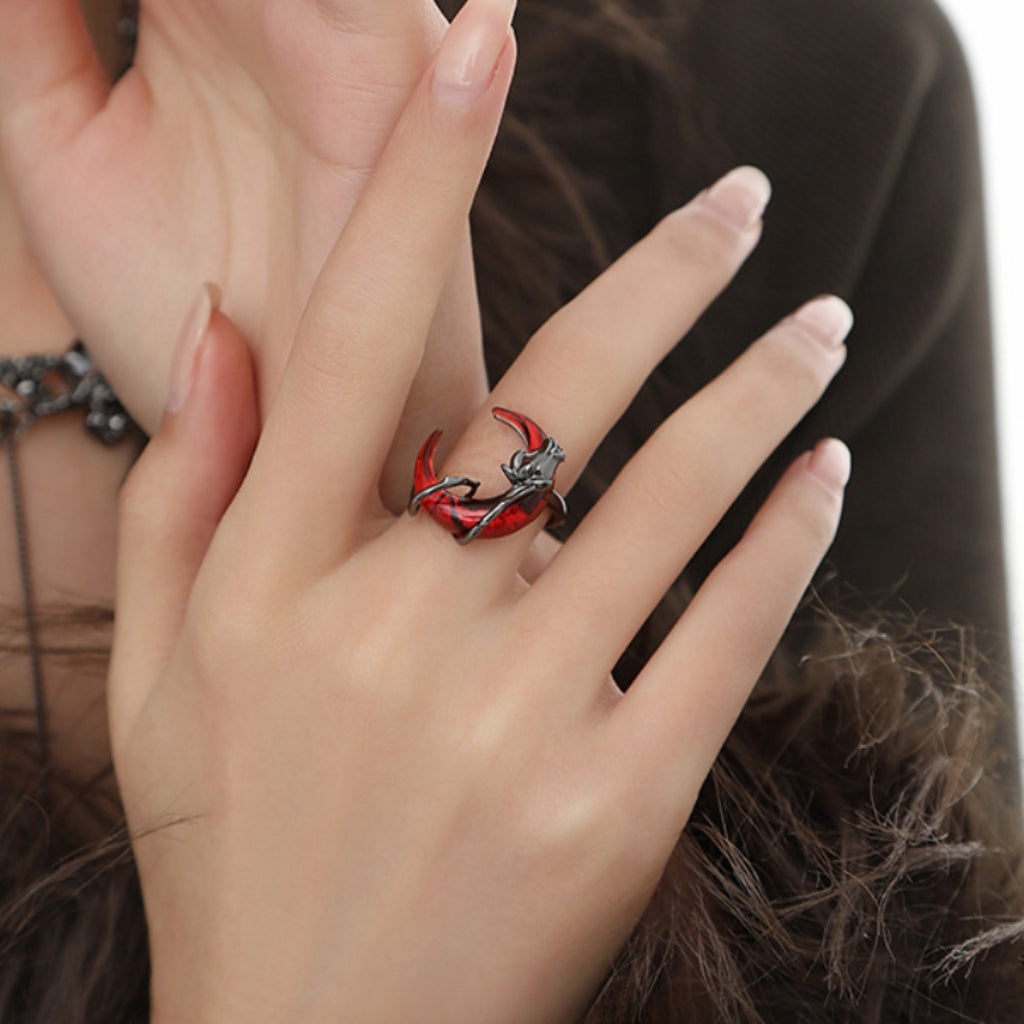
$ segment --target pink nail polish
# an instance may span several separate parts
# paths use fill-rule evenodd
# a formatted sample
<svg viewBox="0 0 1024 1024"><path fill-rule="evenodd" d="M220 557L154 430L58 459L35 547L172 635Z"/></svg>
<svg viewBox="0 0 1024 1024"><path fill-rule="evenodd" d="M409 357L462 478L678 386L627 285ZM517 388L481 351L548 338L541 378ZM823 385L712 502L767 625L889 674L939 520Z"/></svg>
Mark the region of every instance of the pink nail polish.
<svg viewBox="0 0 1024 1024"><path fill-rule="evenodd" d="M214 310L219 306L220 296L219 289L214 285L207 283L202 286L198 299L189 314L178 340L172 362L167 406L168 412L177 413L182 409L192 388L198 354L207 333Z"/></svg>
<svg viewBox="0 0 1024 1024"><path fill-rule="evenodd" d="M466 106L482 95L494 74L496 66L506 43L517 0L469 0L449 27L436 58L433 82L434 93L441 100Z"/></svg>

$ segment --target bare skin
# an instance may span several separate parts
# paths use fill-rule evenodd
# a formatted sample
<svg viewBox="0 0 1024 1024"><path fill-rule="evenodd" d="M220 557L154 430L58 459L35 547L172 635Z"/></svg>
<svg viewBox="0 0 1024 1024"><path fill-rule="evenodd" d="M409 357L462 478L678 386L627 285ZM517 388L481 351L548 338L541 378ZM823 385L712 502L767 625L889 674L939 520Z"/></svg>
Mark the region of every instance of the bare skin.
<svg viewBox="0 0 1024 1024"><path fill-rule="evenodd" d="M66 600L109 607L113 602L117 493L135 453L130 444L110 449L89 441L77 419L61 417L37 424L20 442L20 463L33 537L33 576L37 599L44 605ZM5 269L0 278L0 355L59 354L79 335L58 300L29 245L4 166L0 160L0 264ZM106 40L105 59L112 64L117 60L114 38L117 4L104 0L89 0L84 6L98 40ZM15 573L4 573L0 580L0 605L17 606L21 598ZM14 551L13 523L9 514L0 515L0 551ZM9 494L6 463L0 469L0 494Z"/></svg>
<svg viewBox="0 0 1024 1024"><path fill-rule="evenodd" d="M408 384L419 367L446 255L454 250L499 118L514 61L507 0L470 0L416 91L318 282L261 434L242 341L224 316L214 315L197 352L184 355L189 385L130 478L124 496L119 620L110 685L115 758L145 894L154 964L154 1022L417 1021L423 1024L567 1024L577 1018L648 900L716 754L836 529L850 458L840 442L825 442L792 465L741 542L708 580L669 637L625 696L608 674L631 636L760 464L816 401L843 364L850 311L836 298L817 299L772 329L712 384L664 423L530 588L516 572L541 523L505 539L461 547L427 518L391 514L378 490ZM486 403L517 409L541 422L568 452L558 480L569 490L599 442L653 368L725 285L758 241L769 186L760 172L743 167L669 217L537 333ZM469 474L491 465L503 431L482 407L448 461ZM473 40L495 70L454 93L442 71ZM340 317L352 326L343 350L330 327ZM413 196L405 185L413 167L426 184Z"/></svg>
<svg viewBox="0 0 1024 1024"><path fill-rule="evenodd" d="M29 535L31 576L37 608L60 610L74 606L113 607L114 593L118 493L139 445L131 440L109 449L86 436L80 416L67 415L38 422L17 442L18 462ZM0 302L0 355L60 354L77 336L27 246L0 166ZM104 674L85 674L69 665L66 659L43 657L53 749L61 768L79 778L89 778L108 762ZM21 615L22 597L17 566L16 539L7 459L0 460L0 553L5 570L0 576L0 607L17 617ZM10 655L0 678L0 706L5 710L31 710L34 704L28 658ZM43 646L52 640L68 640L42 628ZM103 637L88 636L90 645Z"/></svg>
<svg viewBox="0 0 1024 1024"><path fill-rule="evenodd" d="M440 309L450 309L452 273L466 249L466 217L497 126L515 59L510 0L470 0L408 100L393 105L398 127L377 149L344 213L345 231L320 254L322 270L280 294L282 315L253 321L254 280L223 263L241 326L258 328L253 349L227 316L209 310L171 374L144 372L128 338L110 341L111 363L147 405L173 381L172 405L122 493L117 632L109 693L111 735L121 794L133 829L151 939L154 1024L338 1020L554 1024L576 1019L649 897L708 769L835 531L850 463L841 443L824 442L791 467L739 545L714 574L626 696L609 674L624 645L758 466L815 402L842 365L849 312L836 298L816 300L772 329L731 368L666 422L551 563L520 573L542 524L503 540L462 549L427 519L395 514L393 467L415 426L405 414L424 367L453 365L431 349ZM667 219L539 332L487 402L474 402L451 463L472 474L496 464L490 402L522 410L560 439L569 455L558 480L566 491L649 372L695 321L756 245L769 189L761 173L739 169ZM209 4L192 20L156 1L152 82L166 82L189 26L210 46L233 4ZM67 307L81 311L89 283L54 249L45 265ZM140 338L150 339L154 315L135 314ZM428 387L414 407L437 422ZM217 107L200 74L192 94ZM115 102L141 98L140 77ZM252 112L245 84L232 109ZM124 295L91 316L125 310ZM0 16L29 9L0 0ZM47 245L44 216L31 236ZM35 205L23 177L19 199Z"/></svg>
<svg viewBox="0 0 1024 1024"><path fill-rule="evenodd" d="M61 304L109 374L118 392L146 430L155 430L163 404L171 351L200 281L213 281L222 289L225 309L246 333L255 352L262 406L269 404L313 282L349 215L409 93L439 42L445 23L433 0L148 0L143 4L136 64L114 87L97 58L73 0L0 0L0 136L11 183L19 199L28 238ZM461 430L486 392L467 227L450 262L423 373L416 381L385 488L392 506L404 499L406 468L420 437L442 420Z"/></svg>
<svg viewBox="0 0 1024 1024"><path fill-rule="evenodd" d="M216 29L182 16L182 5L146 4L139 68L112 93L108 78L122 58L115 31L120 5L114 0L83 0L83 14L105 67L93 56L71 1L43 0L27 6L19 2L0 4L0 65L7 74L1 106L6 157L0 159L0 354L59 353L76 337L84 337L131 411L147 430L155 430L166 393L171 353L202 278L218 281L226 307L250 331L264 403L273 392L309 289L406 97L441 35L443 20L429 0L407 0L384 7L353 0L331 6L355 20L324 29L320 14L303 14L318 42L298 55L278 54L266 87L247 78L241 92L230 92L248 52L243 49L214 60L219 31L236 35L231 20ZM84 437L79 420L69 416L36 425L18 445L30 529L35 600L40 607L113 605L117 494L139 445L106 449ZM431 330L433 359L412 389L406 421L382 487L398 508L408 487L407 468L424 432L440 424L461 430L486 393L468 230L464 230ZM45 667L55 752L62 767L87 776L108 760L103 679L84 679L60 660L47 659ZM308 161L296 158L283 177L270 169L287 150L308 104L295 95L293 106L262 123L257 146L249 118L254 106L272 101L318 49L347 69L352 52L364 55L348 78L338 78L339 97L356 96L339 122L361 126L359 132L310 127ZM159 168L181 164L177 147L195 138L197 160L223 170L217 189L268 215L238 243L246 254L242 262L225 247L223 226L231 211L205 212L193 203L175 221L186 233L173 242L152 218L132 213L131 200L150 215L170 210L188 194ZM32 131L33 124L54 121L88 105L88 126L74 145L47 151ZM14 659L0 686L0 707L25 710L33 705L27 664ZM197 99L197 83L213 105L228 92L236 101L217 108L218 139L243 159L225 163L209 152L209 104ZM16 573L0 578L0 606L20 609L21 593ZM13 517L0 513L0 550L15 555ZM226 4L223 17L251 18L252 6ZM321 159L318 139L326 133L335 151L329 160ZM159 257L169 250L183 255L178 265L167 267ZM323 100L325 91L316 76L303 87ZM7 466L0 466L0 496L10 493ZM299 240L284 245L284 226L295 225ZM97 256L109 242L118 256L105 262ZM76 184L59 179L77 161ZM13 189L3 159L8 159L21 188ZM213 181L208 175L185 171L185 180ZM148 176L138 176L138 160L150 160ZM317 182L337 178L328 195ZM204 76L204 62L213 61L214 73ZM90 157L82 141L96 138ZM275 346L263 343L272 329Z"/></svg>

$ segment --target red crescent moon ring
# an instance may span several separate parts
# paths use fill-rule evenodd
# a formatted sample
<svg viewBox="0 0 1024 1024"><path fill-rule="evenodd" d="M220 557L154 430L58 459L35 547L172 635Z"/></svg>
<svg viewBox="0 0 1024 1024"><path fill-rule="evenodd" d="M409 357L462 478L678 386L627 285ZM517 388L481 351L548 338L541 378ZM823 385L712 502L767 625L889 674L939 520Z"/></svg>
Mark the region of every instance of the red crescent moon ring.
<svg viewBox="0 0 1024 1024"><path fill-rule="evenodd" d="M432 432L423 444L416 461L412 491L408 511L414 516L422 506L434 521L445 527L458 540L507 536L527 526L547 510L559 521L564 510L564 500L554 488L554 472L563 457L560 447L531 419L512 410L499 407L491 410L495 418L517 432L529 453L539 452L545 446L549 447L548 459L554 459L547 485L531 488L528 483L513 500L509 497L518 485L510 475L511 487L503 493L486 498L475 498L477 482L464 477L446 476L443 481L437 475L434 458L443 432L439 429ZM457 487L471 488L467 495L451 493Z"/></svg>

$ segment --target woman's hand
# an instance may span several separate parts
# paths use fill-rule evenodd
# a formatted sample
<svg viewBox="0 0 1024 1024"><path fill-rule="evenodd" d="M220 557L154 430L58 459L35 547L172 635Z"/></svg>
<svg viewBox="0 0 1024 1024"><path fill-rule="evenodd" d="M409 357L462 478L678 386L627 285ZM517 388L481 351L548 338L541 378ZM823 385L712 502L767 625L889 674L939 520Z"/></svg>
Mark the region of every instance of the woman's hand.
<svg viewBox="0 0 1024 1024"><path fill-rule="evenodd" d="M506 1022L571 1021L583 1010L651 895L710 765L835 531L848 466L844 447L827 441L790 468L738 546L712 575L627 695L609 677L624 646L758 466L814 403L843 362L848 313L837 299L819 299L757 341L739 361L662 425L531 587L516 572L541 523L506 538L460 546L425 515L394 517L381 502L377 486L511 78L514 47L495 3L471 0L411 100L315 289L261 437L245 347L227 319L215 313L195 356L183 349L170 412L127 483L123 505L117 633L109 692L116 769L134 839L151 934L154 1021ZM558 483L566 491L648 374L730 278L757 241L768 183L746 167L670 216L534 337L445 461L449 471L486 477L508 453L508 431L490 418L491 404L520 410L551 431L568 453ZM477 53L469 88L457 89L444 76Z"/></svg>
<svg viewBox="0 0 1024 1024"><path fill-rule="evenodd" d="M225 310L246 334L255 355L262 405L268 406L313 284L415 84L442 36L446 21L431 0L143 0L137 63L113 88L93 51L76 0L0 0L0 140L30 239L58 298L142 426L152 433L159 421L175 334L194 296L196 280L216 280L223 290ZM401 464L440 410L462 426L486 392L468 234L466 225L431 339L429 370L418 380L402 437ZM407 187L420 188L414 173Z"/></svg>

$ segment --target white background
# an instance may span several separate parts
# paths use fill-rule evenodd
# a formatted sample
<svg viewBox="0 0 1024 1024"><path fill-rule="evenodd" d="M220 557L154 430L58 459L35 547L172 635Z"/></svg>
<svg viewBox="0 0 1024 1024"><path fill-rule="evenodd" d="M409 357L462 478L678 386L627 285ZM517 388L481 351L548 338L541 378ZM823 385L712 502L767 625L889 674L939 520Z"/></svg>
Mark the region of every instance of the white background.
<svg viewBox="0 0 1024 1024"><path fill-rule="evenodd" d="M957 30L972 66L982 125L983 156L985 161L996 336L996 350L1005 522L1011 580L1011 607L1017 687L1018 734L1024 739L1024 519L1024 301L1024 92L1024 50L1022 46L1024 14L1018 0L939 0Z"/></svg>

